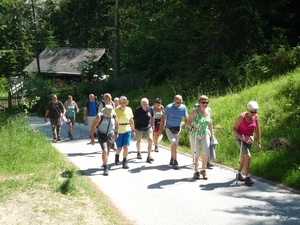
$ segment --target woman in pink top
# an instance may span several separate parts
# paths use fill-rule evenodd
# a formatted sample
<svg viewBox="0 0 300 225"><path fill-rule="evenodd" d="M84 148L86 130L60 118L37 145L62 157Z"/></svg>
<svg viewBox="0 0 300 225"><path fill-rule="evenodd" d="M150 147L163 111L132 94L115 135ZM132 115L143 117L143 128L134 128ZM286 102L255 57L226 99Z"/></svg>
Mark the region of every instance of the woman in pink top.
<svg viewBox="0 0 300 225"><path fill-rule="evenodd" d="M240 163L237 176L239 181L244 181L246 185L252 185L254 184L249 175L251 155L250 152L254 139L253 133L255 132L258 142L258 151L262 150L261 149L261 136L258 119L257 111L259 107L256 101L250 101L247 105L247 111L239 115L235 122L233 126L233 131L235 135L235 139L238 147L242 146L240 154ZM243 177L241 173L244 166L246 178Z"/></svg>

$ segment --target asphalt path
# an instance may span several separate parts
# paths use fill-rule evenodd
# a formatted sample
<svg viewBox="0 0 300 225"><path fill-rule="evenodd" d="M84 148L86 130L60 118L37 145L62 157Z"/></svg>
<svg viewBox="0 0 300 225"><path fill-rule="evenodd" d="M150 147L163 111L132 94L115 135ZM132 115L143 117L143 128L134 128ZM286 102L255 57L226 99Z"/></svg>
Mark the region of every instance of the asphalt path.
<svg viewBox="0 0 300 225"><path fill-rule="evenodd" d="M158 225L181 224L187 225L202 224L242 224L247 225L256 224L283 224L287 225L294 224L300 224L300 194L260 178L252 177L255 184L251 188L240 181L236 186L235 177L235 170L221 165L216 165L211 169L207 169L208 180L193 180L193 166L191 157L184 154L178 154L179 171L168 165L170 158L170 152L168 148L161 147L158 153L152 151L152 157L156 160L151 164L146 162L147 152L147 142L142 142L141 146L143 159L138 159L134 140L129 147L128 163L129 169L123 169L121 165L114 165L115 152L111 150L109 156L109 176L103 176L100 146L97 141L93 147L90 143L88 128L82 124L76 123L73 132L74 140L70 140L67 136L67 128L65 124L61 127L61 141L52 145L62 153L78 167L84 175L89 177L112 201L128 219L137 225ZM41 117L31 116L29 120L31 126L39 130L47 136L48 140L52 143L51 123L45 123Z"/></svg>

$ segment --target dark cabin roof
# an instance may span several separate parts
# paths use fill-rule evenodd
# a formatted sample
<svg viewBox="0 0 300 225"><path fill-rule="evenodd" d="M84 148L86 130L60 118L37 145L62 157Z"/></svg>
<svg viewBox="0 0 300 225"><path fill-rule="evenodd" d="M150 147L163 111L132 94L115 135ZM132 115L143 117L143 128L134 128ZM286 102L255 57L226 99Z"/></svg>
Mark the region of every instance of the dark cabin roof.
<svg viewBox="0 0 300 225"><path fill-rule="evenodd" d="M66 47L64 48L46 48L39 56L41 74L42 73L68 74L73 75L79 75L81 71L78 71L78 63L81 61L87 60L87 56L96 55L95 61L98 61L105 55L106 51L105 49L95 49L73 48ZM36 59L28 65L24 70L30 72L37 72L37 64Z"/></svg>

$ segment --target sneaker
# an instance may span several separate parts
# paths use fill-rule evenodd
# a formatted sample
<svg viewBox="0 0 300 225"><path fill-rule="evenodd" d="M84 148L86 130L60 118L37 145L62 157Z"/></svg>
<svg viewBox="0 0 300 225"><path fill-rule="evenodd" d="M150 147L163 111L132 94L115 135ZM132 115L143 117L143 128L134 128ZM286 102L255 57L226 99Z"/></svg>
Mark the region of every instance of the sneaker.
<svg viewBox="0 0 300 225"><path fill-rule="evenodd" d="M159 152L159 150L158 146L155 146L155 147L154 151L157 152Z"/></svg>
<svg viewBox="0 0 300 225"><path fill-rule="evenodd" d="M142 156L140 152L138 152L137 155L137 159L142 159Z"/></svg>
<svg viewBox="0 0 300 225"><path fill-rule="evenodd" d="M146 162L151 163L155 160L149 155L147 158Z"/></svg>
<svg viewBox="0 0 300 225"><path fill-rule="evenodd" d="M245 184L249 186L253 185L254 183L251 179L250 177L246 177L245 180Z"/></svg>
<svg viewBox="0 0 300 225"><path fill-rule="evenodd" d="M174 163L173 158L171 158L169 164L169 165L173 166Z"/></svg>
<svg viewBox="0 0 300 225"><path fill-rule="evenodd" d="M241 173L239 173L237 174L238 178L238 181L245 181L245 179Z"/></svg>
<svg viewBox="0 0 300 225"><path fill-rule="evenodd" d="M53 143L57 143L57 139L55 137L53 140Z"/></svg>
<svg viewBox="0 0 300 225"><path fill-rule="evenodd" d="M73 139L73 136L71 132L69 135L70 140L71 139Z"/></svg>
<svg viewBox="0 0 300 225"><path fill-rule="evenodd" d="M125 169L129 169L129 167L126 162L123 162L123 168Z"/></svg>
<svg viewBox="0 0 300 225"><path fill-rule="evenodd" d="M200 173L199 172L195 172L193 178L196 179L200 179Z"/></svg>
<svg viewBox="0 0 300 225"><path fill-rule="evenodd" d="M104 171L103 174L104 176L108 176L109 174L108 168L106 164L104 167Z"/></svg>
<svg viewBox="0 0 300 225"><path fill-rule="evenodd" d="M118 165L119 165L119 155L116 154L115 157L115 164Z"/></svg>
<svg viewBox="0 0 300 225"><path fill-rule="evenodd" d="M206 180L207 179L208 179L207 175L205 170L202 170L201 172L200 170L200 174L204 177L202 178Z"/></svg>
<svg viewBox="0 0 300 225"><path fill-rule="evenodd" d="M174 160L173 162L173 166L175 170L179 169L178 163L177 160Z"/></svg>

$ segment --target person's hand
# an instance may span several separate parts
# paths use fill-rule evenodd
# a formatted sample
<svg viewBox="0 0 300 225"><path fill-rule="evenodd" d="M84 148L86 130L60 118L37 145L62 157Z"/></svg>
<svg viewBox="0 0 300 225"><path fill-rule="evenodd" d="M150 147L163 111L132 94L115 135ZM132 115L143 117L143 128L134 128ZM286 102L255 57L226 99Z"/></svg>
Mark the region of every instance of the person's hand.
<svg viewBox="0 0 300 225"><path fill-rule="evenodd" d="M262 151L261 150L261 144L259 142L258 147L258 152Z"/></svg>
<svg viewBox="0 0 300 225"><path fill-rule="evenodd" d="M91 145L94 145L94 135L91 135Z"/></svg>
<svg viewBox="0 0 300 225"><path fill-rule="evenodd" d="M116 139L117 139L119 134L116 132L115 133L114 137L116 141Z"/></svg>
<svg viewBox="0 0 300 225"><path fill-rule="evenodd" d="M135 131L132 131L132 137L134 138L136 135Z"/></svg>
<svg viewBox="0 0 300 225"><path fill-rule="evenodd" d="M191 128L191 130L196 131L198 130L198 126L194 126L194 124Z"/></svg>

